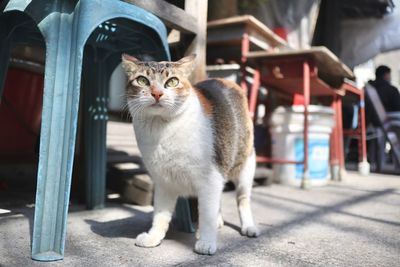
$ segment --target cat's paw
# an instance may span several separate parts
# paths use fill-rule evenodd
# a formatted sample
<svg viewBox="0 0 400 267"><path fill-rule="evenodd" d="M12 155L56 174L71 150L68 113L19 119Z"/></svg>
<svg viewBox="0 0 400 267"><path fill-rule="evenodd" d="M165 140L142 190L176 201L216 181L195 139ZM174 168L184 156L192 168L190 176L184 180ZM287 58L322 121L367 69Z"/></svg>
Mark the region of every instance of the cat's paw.
<svg viewBox="0 0 400 267"><path fill-rule="evenodd" d="M249 237L258 237L260 233L259 232L258 228L255 226L250 226L246 227L242 227L241 232L242 235Z"/></svg>
<svg viewBox="0 0 400 267"><path fill-rule="evenodd" d="M145 232L140 234L136 237L136 240L135 245L141 247L154 247L158 246L161 242L161 239L155 235L151 235Z"/></svg>
<svg viewBox="0 0 400 267"><path fill-rule="evenodd" d="M195 245L194 251L199 254L207 255L211 255L215 254L216 250L216 242L214 242L203 240L198 240Z"/></svg>
<svg viewBox="0 0 400 267"><path fill-rule="evenodd" d="M200 238L200 233L199 229L197 229L195 235L197 240L201 239Z"/></svg>
<svg viewBox="0 0 400 267"><path fill-rule="evenodd" d="M217 221L217 228L219 229L223 227L224 226L224 222L223 218L221 214L219 214Z"/></svg>

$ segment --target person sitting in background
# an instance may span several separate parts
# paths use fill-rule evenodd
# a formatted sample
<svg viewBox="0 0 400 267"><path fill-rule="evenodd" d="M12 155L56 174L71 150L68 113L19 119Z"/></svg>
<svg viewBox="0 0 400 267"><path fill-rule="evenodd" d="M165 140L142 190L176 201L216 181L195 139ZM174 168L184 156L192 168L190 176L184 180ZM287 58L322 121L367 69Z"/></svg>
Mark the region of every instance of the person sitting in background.
<svg viewBox="0 0 400 267"><path fill-rule="evenodd" d="M366 125L372 124L372 126L379 127L381 123L384 123L390 142L392 154L397 155L394 158L400 159L399 152L400 154L400 128L398 123L400 120L400 93L398 89L391 84L391 70L388 66L381 65L376 70L376 80L367 82L374 87L379 98L380 99L387 116L391 116L384 119L387 121L380 121L379 117L374 111L372 100L367 97L365 102L366 120ZM380 150L385 149L386 152L386 144L381 144ZM387 161L384 159L380 159L381 163ZM372 153L373 154L372 158L375 158L376 154ZM368 150L372 150L369 147Z"/></svg>
<svg viewBox="0 0 400 267"><path fill-rule="evenodd" d="M382 65L377 68L375 73L377 78L373 81L369 81L370 84L375 87L383 105L387 113L388 112L393 112L400 111L400 94L398 89L391 84L391 69L384 65Z"/></svg>

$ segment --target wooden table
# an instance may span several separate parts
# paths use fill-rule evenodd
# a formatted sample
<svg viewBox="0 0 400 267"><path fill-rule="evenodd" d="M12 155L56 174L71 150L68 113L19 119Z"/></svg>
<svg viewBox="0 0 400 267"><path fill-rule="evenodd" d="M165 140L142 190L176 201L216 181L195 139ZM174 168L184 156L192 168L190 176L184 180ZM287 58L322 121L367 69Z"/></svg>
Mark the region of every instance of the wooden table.
<svg viewBox="0 0 400 267"><path fill-rule="evenodd" d="M215 64L217 59L222 59L227 63L233 61L237 63L241 63L241 71L245 77L245 66L247 62L247 57L250 51L276 51L283 47L288 47L287 43L266 26L251 15L245 15L211 21L207 23L207 62L210 64ZM247 92L247 85L243 78L240 86Z"/></svg>
<svg viewBox="0 0 400 267"><path fill-rule="evenodd" d="M250 51L248 50L253 47L257 50L272 50L274 47L287 46L286 41L281 38L257 19L250 15L242 15L244 16L239 16L228 18L211 21L207 23L207 45L223 45L227 44L234 45L243 45L243 42L247 42L252 46L244 45L247 49L246 53Z"/></svg>
<svg viewBox="0 0 400 267"><path fill-rule="evenodd" d="M302 188L307 187L309 182L308 177L308 114L309 116L308 107L310 103L310 96L327 96L332 97L332 107L335 112L335 119L336 125L332 132L331 145L331 167L341 169L344 167L343 138L341 108L341 97L346 94L346 87L342 87L344 78L354 79L353 74L349 68L339 61L339 59L325 47L314 47L309 49L274 52L250 52L247 54L248 60L248 64L255 67L254 78L254 82L251 88L249 106L250 111L253 115L256 109L258 92L260 84L286 93L290 95L299 94L304 95L304 162L289 161L284 159L275 159L267 157L257 157L257 162L273 163L304 164L304 170L302 182Z"/></svg>

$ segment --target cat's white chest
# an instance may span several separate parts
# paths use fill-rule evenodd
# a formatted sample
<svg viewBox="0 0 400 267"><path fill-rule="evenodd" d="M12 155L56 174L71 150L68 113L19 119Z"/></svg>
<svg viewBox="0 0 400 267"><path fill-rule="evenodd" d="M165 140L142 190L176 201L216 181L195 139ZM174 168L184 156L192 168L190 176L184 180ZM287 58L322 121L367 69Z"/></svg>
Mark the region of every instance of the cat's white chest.
<svg viewBox="0 0 400 267"><path fill-rule="evenodd" d="M197 184L203 175L211 167L213 159L212 142L212 131L208 121L201 114L189 116L184 116L178 120L172 121L164 125L160 124L152 128L139 125L135 125L135 130L139 147L145 164L156 183L158 180L170 185L178 190L183 194L193 194Z"/></svg>

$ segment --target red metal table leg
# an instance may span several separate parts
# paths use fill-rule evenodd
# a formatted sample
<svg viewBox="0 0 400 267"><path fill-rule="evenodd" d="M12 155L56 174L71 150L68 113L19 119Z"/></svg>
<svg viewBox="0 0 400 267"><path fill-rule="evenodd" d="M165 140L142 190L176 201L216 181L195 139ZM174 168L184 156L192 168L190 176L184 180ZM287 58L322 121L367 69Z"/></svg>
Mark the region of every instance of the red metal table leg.
<svg viewBox="0 0 400 267"><path fill-rule="evenodd" d="M251 87L249 103L249 108L250 114L253 120L254 120L254 117L256 109L257 103L258 93L260 85L260 73L258 68L256 68L253 77L253 83Z"/></svg>
<svg viewBox="0 0 400 267"><path fill-rule="evenodd" d="M363 162L366 161L367 161L367 157L366 138L366 134L365 115L365 109L364 94L362 93L360 97L361 99L360 98L359 120L359 124L361 128L360 145L361 155L360 153L360 158Z"/></svg>
<svg viewBox="0 0 400 267"><path fill-rule="evenodd" d="M331 138L330 143L330 156L331 174L331 178L332 180L336 180L338 173L339 160L338 159L338 121L337 104L337 100L338 96L334 95L332 100L332 104L331 106L334 111L334 117L335 125L332 130Z"/></svg>
<svg viewBox="0 0 400 267"><path fill-rule="evenodd" d="M345 169L344 151L343 132L343 127L342 108L342 99L339 95L337 98L338 99L337 103L338 121L338 129L337 133L338 147L337 154L338 152L339 168L339 181L341 181L343 177L342 176Z"/></svg>
<svg viewBox="0 0 400 267"><path fill-rule="evenodd" d="M341 104L341 100L338 95L334 95L333 100L332 107L334 111L335 122L335 126L333 129L331 139L333 151L331 161L331 179L338 181L340 180L341 170L341 164L344 164L343 149L343 132L341 128L342 126Z"/></svg>
<svg viewBox="0 0 400 267"><path fill-rule="evenodd" d="M309 125L308 118L308 107L310 100L310 67L308 62L303 62L303 83L304 105L304 130L303 134L304 146L304 166L303 175L301 183L301 188L304 189L308 188L310 183L309 179L308 152L308 123Z"/></svg>
<svg viewBox="0 0 400 267"><path fill-rule="evenodd" d="M241 49L241 67L242 77L241 82L240 84L245 93L246 97L248 92L248 87L246 81L246 71L247 55L249 51L250 41L249 42L249 37L247 33L244 33L242 38Z"/></svg>

